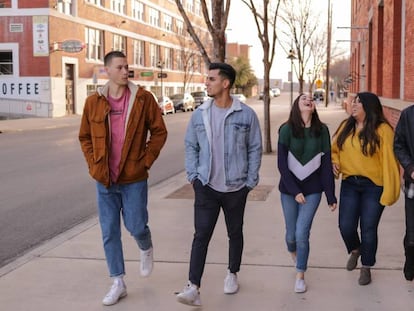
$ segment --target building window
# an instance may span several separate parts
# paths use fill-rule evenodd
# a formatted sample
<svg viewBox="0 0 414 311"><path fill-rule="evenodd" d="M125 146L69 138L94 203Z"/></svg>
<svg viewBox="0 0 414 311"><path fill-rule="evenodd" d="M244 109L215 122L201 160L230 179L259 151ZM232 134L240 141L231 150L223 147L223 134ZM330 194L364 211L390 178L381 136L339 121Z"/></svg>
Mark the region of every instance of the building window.
<svg viewBox="0 0 414 311"><path fill-rule="evenodd" d="M105 0L85 0L88 2L92 4L96 4L95 5L103 7L104 6L103 1Z"/></svg>
<svg viewBox="0 0 414 311"><path fill-rule="evenodd" d="M194 5L194 12L197 16L201 16L201 7L200 0L195 0Z"/></svg>
<svg viewBox="0 0 414 311"><path fill-rule="evenodd" d="M0 49L0 76L3 75L13 75L13 52L11 51L1 51Z"/></svg>
<svg viewBox="0 0 414 311"><path fill-rule="evenodd" d="M114 34L113 37L113 45L112 50L117 51L121 51L125 53L126 53L126 37Z"/></svg>
<svg viewBox="0 0 414 311"><path fill-rule="evenodd" d="M194 11L194 9L193 0L187 0L186 2L187 10L193 13Z"/></svg>
<svg viewBox="0 0 414 311"><path fill-rule="evenodd" d="M174 69L172 68L173 54L173 50L170 48L164 48L164 67L168 69Z"/></svg>
<svg viewBox="0 0 414 311"><path fill-rule="evenodd" d="M160 49L161 49L159 45L154 44L150 44L150 52L151 66L153 67L157 67L158 62L161 60L160 57Z"/></svg>
<svg viewBox="0 0 414 311"><path fill-rule="evenodd" d="M85 36L86 54L86 58L90 60L103 61L103 31L87 27L85 29Z"/></svg>
<svg viewBox="0 0 414 311"><path fill-rule="evenodd" d="M141 2L136 0L132 0L132 16L136 19L142 21L144 21L144 4Z"/></svg>
<svg viewBox="0 0 414 311"><path fill-rule="evenodd" d="M57 11L64 14L69 15L73 15L73 1L71 0L61 0L57 1Z"/></svg>
<svg viewBox="0 0 414 311"><path fill-rule="evenodd" d="M138 40L134 40L133 43L134 52L133 55L133 65L138 66L144 67L145 65L145 46L144 41Z"/></svg>
<svg viewBox="0 0 414 311"><path fill-rule="evenodd" d="M167 31L172 31L172 20L173 22L172 16L164 14L164 29L169 30Z"/></svg>
<svg viewBox="0 0 414 311"><path fill-rule="evenodd" d="M150 8L149 11L149 24L153 26L160 27L160 12L157 10L153 8Z"/></svg>
<svg viewBox="0 0 414 311"><path fill-rule="evenodd" d="M124 14L126 14L126 11L125 0L111 0L110 7L111 10L117 13Z"/></svg>
<svg viewBox="0 0 414 311"><path fill-rule="evenodd" d="M181 71L183 71L184 67L183 63L183 59L181 51L178 50L176 54L176 65L175 69Z"/></svg>
<svg viewBox="0 0 414 311"><path fill-rule="evenodd" d="M10 8L12 7L11 2L13 1L9 0L0 0L0 8Z"/></svg>
<svg viewBox="0 0 414 311"><path fill-rule="evenodd" d="M179 35L183 35L184 33L184 25L183 21L177 20L176 21L176 33Z"/></svg>

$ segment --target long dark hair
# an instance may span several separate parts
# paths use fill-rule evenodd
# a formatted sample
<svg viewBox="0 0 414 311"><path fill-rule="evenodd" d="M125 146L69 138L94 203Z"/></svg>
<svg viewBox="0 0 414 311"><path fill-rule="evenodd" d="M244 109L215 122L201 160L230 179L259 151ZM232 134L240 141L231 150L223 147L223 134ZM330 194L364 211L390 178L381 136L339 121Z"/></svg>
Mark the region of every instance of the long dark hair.
<svg viewBox="0 0 414 311"><path fill-rule="evenodd" d="M289 125L292 130L293 136L297 138L304 138L304 132L305 124L302 119L301 114L299 107L299 101L301 96L306 95L302 92L294 101L288 119L285 123ZM323 124L320 120L317 112L316 107L312 114L311 118L310 135L315 137L319 137L321 135Z"/></svg>
<svg viewBox="0 0 414 311"><path fill-rule="evenodd" d="M358 137L361 143L361 151L366 156L372 156L380 146L380 137L378 136L377 129L383 122L391 126L384 116L382 106L377 95L369 92L361 92L356 95L354 101L357 97L361 103L366 115L363 128L358 135ZM337 135L337 144L340 150L342 150L343 145L347 137L350 135L354 136L356 132L356 120L352 115L345 121L345 124L340 132L338 133L340 126L334 135Z"/></svg>

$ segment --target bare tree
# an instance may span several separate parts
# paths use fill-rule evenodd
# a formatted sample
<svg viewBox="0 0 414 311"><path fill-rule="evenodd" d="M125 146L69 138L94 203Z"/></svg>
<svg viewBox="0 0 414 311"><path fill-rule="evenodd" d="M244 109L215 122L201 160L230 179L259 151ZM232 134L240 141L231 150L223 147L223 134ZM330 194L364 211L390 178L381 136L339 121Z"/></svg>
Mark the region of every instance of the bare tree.
<svg viewBox="0 0 414 311"><path fill-rule="evenodd" d="M315 55L319 57L320 49L324 48L324 55L326 55L326 39L321 41L320 36L325 33L320 26L320 13L316 14L314 10L315 4L312 5L312 0L283 0L283 13L280 17L284 25L281 28L284 35L283 40L279 40L283 50L288 54L288 50L292 49L296 57L294 64L295 72L299 82L299 93L303 92L303 88L305 79L306 69L311 62L314 62L313 66L309 66L315 71L313 82L316 78L317 72L317 67L321 64L316 64L314 59Z"/></svg>
<svg viewBox="0 0 414 311"><path fill-rule="evenodd" d="M194 28L182 4L181 0L175 0L178 9L185 22L188 32L198 48L206 64L208 65L213 61L217 61L224 62L225 58L226 47L225 30L226 30L231 0L211 0L212 9L211 18L208 11L206 0L200 0L200 2L205 23L212 38L213 48L213 55L209 55L208 51Z"/></svg>
<svg viewBox="0 0 414 311"><path fill-rule="evenodd" d="M258 37L262 45L263 49L264 80L263 94L264 110L264 152L268 153L272 152L271 139L270 114L270 98L269 94L270 86L270 72L275 55L275 49L277 38L276 27L275 27L278 15L279 6L282 0L273 1L267 0L263 0L262 5L258 7L253 0L242 0L252 12L258 33Z"/></svg>

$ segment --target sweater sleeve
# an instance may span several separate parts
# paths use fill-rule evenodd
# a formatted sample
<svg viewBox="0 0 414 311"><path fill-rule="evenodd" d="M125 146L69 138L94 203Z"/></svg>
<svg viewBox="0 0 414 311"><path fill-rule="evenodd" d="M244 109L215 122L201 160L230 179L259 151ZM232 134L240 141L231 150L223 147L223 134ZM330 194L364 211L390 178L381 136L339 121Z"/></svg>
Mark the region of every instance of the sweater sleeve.
<svg viewBox="0 0 414 311"><path fill-rule="evenodd" d="M330 142L330 136L328 128L325 126L323 130L321 138L322 138L322 145L327 147L324 147L324 154L321 159L321 182L327 199L328 205L332 205L334 203L338 203L335 194L335 185L333 172L332 167L331 149Z"/></svg>
<svg viewBox="0 0 414 311"><path fill-rule="evenodd" d="M280 128L279 133L278 146L277 155L278 167L280 174L280 182L284 185L286 189L289 189L289 194L295 196L302 192L299 186L296 182L294 177L292 173L288 167L288 157L289 149L288 144L291 133L289 126L285 124Z"/></svg>
<svg viewBox="0 0 414 311"><path fill-rule="evenodd" d="M383 171L383 192L380 199L380 203L385 206L393 205L398 199L400 194L400 175L398 163L394 153L393 148L394 133L391 127L387 124L384 124L378 128L378 129L381 140L381 154L382 162L381 168Z"/></svg>

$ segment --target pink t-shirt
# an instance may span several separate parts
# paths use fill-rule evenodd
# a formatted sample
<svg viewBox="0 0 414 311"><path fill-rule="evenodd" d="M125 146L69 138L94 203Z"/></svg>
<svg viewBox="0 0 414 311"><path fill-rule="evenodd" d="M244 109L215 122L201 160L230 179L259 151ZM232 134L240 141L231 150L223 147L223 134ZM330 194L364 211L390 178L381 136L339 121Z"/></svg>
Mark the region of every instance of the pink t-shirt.
<svg viewBox="0 0 414 311"><path fill-rule="evenodd" d="M130 91L127 87L123 94L120 98L116 99L108 95L108 100L111 107L110 115L111 135L111 151L109 155L109 165L111 181L116 182L118 178L119 174L119 165L125 136L126 122L126 118L128 109L128 105L130 97Z"/></svg>

